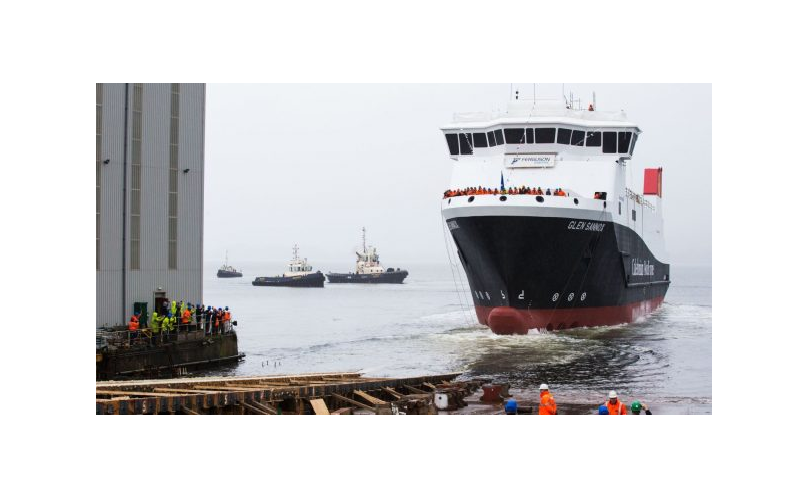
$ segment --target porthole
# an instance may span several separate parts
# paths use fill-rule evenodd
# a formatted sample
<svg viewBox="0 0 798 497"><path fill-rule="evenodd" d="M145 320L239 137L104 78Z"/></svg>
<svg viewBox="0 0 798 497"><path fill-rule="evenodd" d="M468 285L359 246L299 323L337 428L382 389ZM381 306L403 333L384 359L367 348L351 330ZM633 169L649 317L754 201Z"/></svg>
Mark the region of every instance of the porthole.
<svg viewBox="0 0 798 497"><path fill-rule="evenodd" d="M470 196L468 199L469 204L471 201L472 203L475 197L474 196Z"/></svg>
<svg viewBox="0 0 798 497"><path fill-rule="evenodd" d="M555 302L557 301L559 297L559 293L554 293L552 297L552 301Z"/></svg>
<svg viewBox="0 0 798 497"><path fill-rule="evenodd" d="M579 202L577 198L572 199L574 200L574 204L577 205L579 204Z"/></svg>
<svg viewBox="0 0 798 497"><path fill-rule="evenodd" d="M586 292L583 292L580 297L580 301L584 301L586 298Z"/></svg>
<svg viewBox="0 0 798 497"><path fill-rule="evenodd" d="M572 292L568 295L567 299L569 303L570 302L572 301L574 297L574 293Z"/></svg>
<svg viewBox="0 0 798 497"><path fill-rule="evenodd" d="M545 202L544 201L544 197L542 196L536 196L536 200L541 203Z"/></svg>
<svg viewBox="0 0 798 497"><path fill-rule="evenodd" d="M507 200L507 197L505 195L501 195L503 196L500 196L499 200L503 202Z"/></svg>

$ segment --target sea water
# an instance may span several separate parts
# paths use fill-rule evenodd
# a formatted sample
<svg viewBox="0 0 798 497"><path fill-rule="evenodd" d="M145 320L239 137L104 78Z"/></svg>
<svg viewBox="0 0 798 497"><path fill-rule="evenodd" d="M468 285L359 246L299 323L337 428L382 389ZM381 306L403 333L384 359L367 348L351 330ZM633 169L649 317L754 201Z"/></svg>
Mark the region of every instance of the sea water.
<svg viewBox="0 0 798 497"><path fill-rule="evenodd" d="M548 383L560 405L572 404L571 412L591 412L614 389L626 404L638 398L649 405L654 413L711 413L712 387L711 337L712 333L711 266L671 266L672 282L661 309L637 322L618 326L578 329L555 332L532 332L522 336L499 336L477 323L465 278L448 264L418 264L406 266L410 273L404 284L325 284L325 288L254 287L251 282L255 277L282 274L285 262L240 264L244 278L217 279L215 265L205 265L204 294L206 305L229 306L238 325L239 349L247 357L238 365L200 373L206 375L261 375L357 371L369 376L402 377L462 371L464 378L483 378L492 382L507 382L520 400L535 400L539 383Z"/></svg>

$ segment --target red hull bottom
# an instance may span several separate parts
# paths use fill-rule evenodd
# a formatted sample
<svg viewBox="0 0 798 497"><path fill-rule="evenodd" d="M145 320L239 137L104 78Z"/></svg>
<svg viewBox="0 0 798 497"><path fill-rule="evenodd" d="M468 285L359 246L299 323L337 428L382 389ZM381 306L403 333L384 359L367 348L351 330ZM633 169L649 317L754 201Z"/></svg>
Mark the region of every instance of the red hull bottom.
<svg viewBox="0 0 798 497"><path fill-rule="evenodd" d="M656 310L663 302L664 296L651 299L618 306L613 306L573 309L535 310L520 310L507 306L475 306L477 316L480 323L487 326L496 334L527 334L529 329L537 329L558 330L581 327L608 326L632 322Z"/></svg>

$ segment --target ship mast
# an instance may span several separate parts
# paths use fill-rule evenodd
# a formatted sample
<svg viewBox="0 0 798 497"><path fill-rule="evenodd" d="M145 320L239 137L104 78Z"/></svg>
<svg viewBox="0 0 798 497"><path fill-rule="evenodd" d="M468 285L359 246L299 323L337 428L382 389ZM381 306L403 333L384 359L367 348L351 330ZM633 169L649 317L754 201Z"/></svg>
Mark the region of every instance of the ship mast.
<svg viewBox="0 0 798 497"><path fill-rule="evenodd" d="M228 265L228 252L226 249L225 254L225 267L229 266Z"/></svg>
<svg viewBox="0 0 798 497"><path fill-rule="evenodd" d="M366 231L365 227L362 228L363 234L363 252L365 255L366 251Z"/></svg>
<svg viewBox="0 0 798 497"><path fill-rule="evenodd" d="M296 243L293 248L294 258L294 260L298 260L298 246Z"/></svg>

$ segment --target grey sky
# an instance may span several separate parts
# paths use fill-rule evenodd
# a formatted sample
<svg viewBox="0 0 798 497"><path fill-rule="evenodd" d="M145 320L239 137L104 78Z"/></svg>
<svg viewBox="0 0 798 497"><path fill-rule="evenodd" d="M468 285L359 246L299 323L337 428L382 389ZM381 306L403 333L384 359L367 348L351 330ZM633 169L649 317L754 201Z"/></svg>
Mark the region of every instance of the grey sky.
<svg viewBox="0 0 798 497"><path fill-rule="evenodd" d="M246 261L281 261L290 258L292 244L299 243L302 255L313 261L336 261L337 270L354 264L353 250L360 242L360 227L367 226L369 243L376 245L386 266L405 267L415 262L447 262L438 201L448 185L452 166L439 126L450 121L453 113L504 108L510 97L510 84L345 85L341 84L211 84L207 85L205 216L205 261L222 261L227 248L233 265ZM664 166L664 200L666 243L673 263L711 264L711 85L597 84L566 84L564 88L587 103L593 90L601 110L625 110L629 119L644 130L635 149L633 190L642 191L642 168ZM537 97L556 97L562 94L562 84L537 84ZM532 96L532 84L516 84L523 98Z"/></svg>

